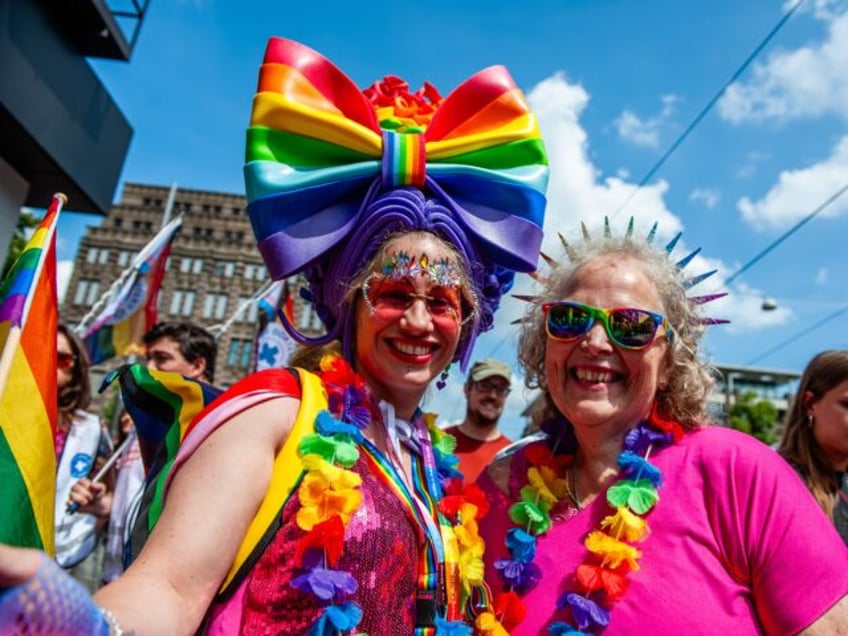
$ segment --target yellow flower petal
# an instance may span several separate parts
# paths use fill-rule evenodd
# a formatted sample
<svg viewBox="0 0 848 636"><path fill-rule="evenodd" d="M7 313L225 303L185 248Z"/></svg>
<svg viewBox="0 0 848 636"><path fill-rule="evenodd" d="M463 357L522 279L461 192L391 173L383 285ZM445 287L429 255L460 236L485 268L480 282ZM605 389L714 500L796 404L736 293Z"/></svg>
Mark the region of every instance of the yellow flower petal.
<svg viewBox="0 0 848 636"><path fill-rule="evenodd" d="M533 466L528 471L528 479L530 484L542 499L552 505L556 503L558 499L550 490L544 480L537 467Z"/></svg>
<svg viewBox="0 0 848 636"><path fill-rule="evenodd" d="M608 532L611 537L631 542L640 541L647 537L648 523L642 518L632 512L629 508L623 506L617 508L616 513L605 518L601 521L601 527L608 528Z"/></svg>
<svg viewBox="0 0 848 636"><path fill-rule="evenodd" d="M634 547L611 537L601 531L593 531L587 537L584 543L588 550L600 557L604 566L614 569L626 562L631 570L635 571L639 569L637 561L641 556L641 552Z"/></svg>
<svg viewBox="0 0 848 636"><path fill-rule="evenodd" d="M503 627L492 612L484 612L478 616L475 622L475 626L484 636L509 636L508 632Z"/></svg>

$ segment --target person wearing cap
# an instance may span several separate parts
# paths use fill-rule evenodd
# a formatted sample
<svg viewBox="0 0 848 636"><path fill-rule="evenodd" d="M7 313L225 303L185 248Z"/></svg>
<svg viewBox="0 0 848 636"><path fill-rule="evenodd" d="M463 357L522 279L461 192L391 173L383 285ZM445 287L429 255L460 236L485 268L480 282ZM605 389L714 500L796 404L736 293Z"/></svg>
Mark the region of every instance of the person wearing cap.
<svg viewBox="0 0 848 636"><path fill-rule="evenodd" d="M498 426L511 385L511 372L509 366L502 362L494 359L483 359L475 363L471 369L464 387L464 391L467 401L466 416L462 422L446 429L457 441L455 453L460 462L459 467L467 483L472 483L492 459L497 452L511 443L510 439L503 435Z"/></svg>

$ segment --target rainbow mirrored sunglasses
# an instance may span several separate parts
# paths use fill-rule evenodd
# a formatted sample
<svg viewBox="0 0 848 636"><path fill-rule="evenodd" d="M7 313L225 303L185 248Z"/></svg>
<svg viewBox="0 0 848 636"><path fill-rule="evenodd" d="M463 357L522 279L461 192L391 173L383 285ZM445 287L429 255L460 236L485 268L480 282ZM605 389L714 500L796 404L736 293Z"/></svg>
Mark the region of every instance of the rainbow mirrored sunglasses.
<svg viewBox="0 0 848 636"><path fill-rule="evenodd" d="M589 332L596 319L601 321L611 342L622 348L632 350L640 350L649 347L656 337L657 330L661 325L668 340L672 340L673 332L666 318L661 314L638 308L621 307L608 309L602 309L571 301L558 301L544 304L542 306L548 336L555 341L570 342L576 340Z"/></svg>

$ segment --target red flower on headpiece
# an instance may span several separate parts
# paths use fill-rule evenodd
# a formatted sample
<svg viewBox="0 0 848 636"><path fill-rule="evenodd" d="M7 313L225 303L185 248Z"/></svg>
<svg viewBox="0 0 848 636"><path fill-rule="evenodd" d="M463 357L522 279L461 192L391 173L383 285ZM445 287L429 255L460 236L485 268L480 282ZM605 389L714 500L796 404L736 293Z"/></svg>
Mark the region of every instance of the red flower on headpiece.
<svg viewBox="0 0 848 636"><path fill-rule="evenodd" d="M396 76L389 75L376 82L362 92L374 106L381 121L394 120L398 127L411 124L426 128L442 99L436 88L427 81L423 87L414 93L410 93L408 82Z"/></svg>

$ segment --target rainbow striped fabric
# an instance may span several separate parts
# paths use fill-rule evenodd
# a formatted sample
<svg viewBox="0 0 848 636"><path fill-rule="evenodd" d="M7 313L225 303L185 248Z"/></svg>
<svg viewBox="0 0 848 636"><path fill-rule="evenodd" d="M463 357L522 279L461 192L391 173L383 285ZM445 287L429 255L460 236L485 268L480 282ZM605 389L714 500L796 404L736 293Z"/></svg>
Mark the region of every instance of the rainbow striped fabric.
<svg viewBox="0 0 848 636"><path fill-rule="evenodd" d="M475 74L441 100L430 86L431 100L421 108L429 112L411 120L407 111L416 96L398 95L391 106L372 102L345 73L320 54L295 41L271 37L264 57L247 135L245 175L250 221L272 278L284 278L319 260L326 251L334 249L361 217L360 207L374 187L425 186L453 200L462 225L498 264L519 271L534 271L541 241L548 171L547 158L536 118L505 67L494 66Z"/></svg>
<svg viewBox="0 0 848 636"><path fill-rule="evenodd" d="M136 256L131 266L131 273L122 284L115 290L104 309L82 335L94 365L119 355L144 354L143 336L157 321L157 301L172 241L182 222L181 216L167 224Z"/></svg>
<svg viewBox="0 0 848 636"><path fill-rule="evenodd" d="M0 543L40 548L52 555L54 548L54 511L56 463L53 437L55 432L57 412L56 353L58 310L57 302L55 232L59 213L65 200L64 194L55 196L43 219L7 277L0 285L0 511Z"/></svg>

